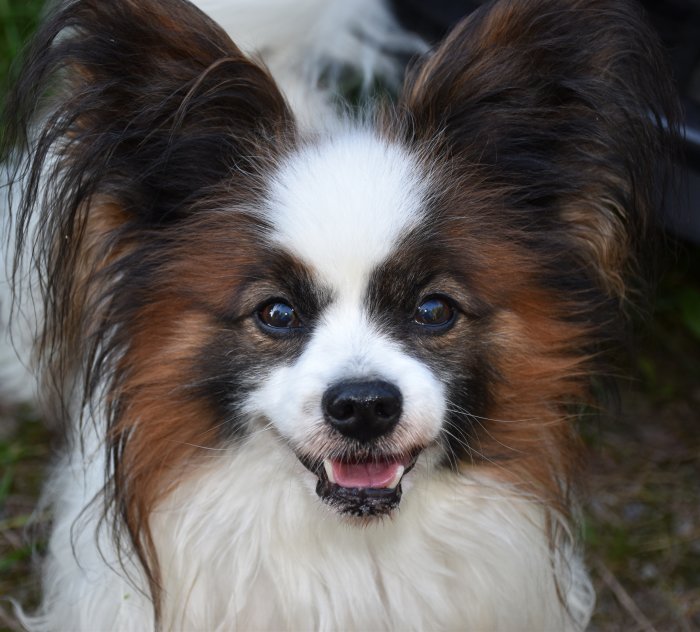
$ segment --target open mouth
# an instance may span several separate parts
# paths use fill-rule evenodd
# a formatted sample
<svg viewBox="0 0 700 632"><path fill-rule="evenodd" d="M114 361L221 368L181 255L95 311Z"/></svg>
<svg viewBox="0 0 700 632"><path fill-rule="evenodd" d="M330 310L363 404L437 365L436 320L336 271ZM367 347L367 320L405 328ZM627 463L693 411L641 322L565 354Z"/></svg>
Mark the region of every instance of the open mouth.
<svg viewBox="0 0 700 632"><path fill-rule="evenodd" d="M301 456L300 461L318 477L316 491L319 497L340 513L360 517L369 517L387 515L397 508L400 502L402 493L402 478L414 467L418 454L405 456L395 455L368 460L338 459L326 458L321 462L317 461L311 462Z"/></svg>

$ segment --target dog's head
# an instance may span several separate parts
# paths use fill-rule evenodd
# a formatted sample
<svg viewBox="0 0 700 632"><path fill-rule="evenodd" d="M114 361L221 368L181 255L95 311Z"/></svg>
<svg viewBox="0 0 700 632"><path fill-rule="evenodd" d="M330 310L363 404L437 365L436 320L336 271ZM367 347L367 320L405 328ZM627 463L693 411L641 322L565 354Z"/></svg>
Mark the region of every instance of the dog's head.
<svg viewBox="0 0 700 632"><path fill-rule="evenodd" d="M32 174L49 173L48 189L30 186L22 202L25 224L37 203L42 206L37 254L43 260L49 322L43 341L51 359L85 377L87 401L98 395L106 399L113 496L138 551L148 563L148 515L164 495L196 468L204 447L243 449L252 433L267 433L300 460L298 476L313 480L316 493L340 513L369 519L394 512L417 461L426 463L425 471L479 469L563 509L574 461L570 413L587 398L592 362L601 351L626 292L625 280L640 230L658 198L666 124L674 121L673 93L654 38L631 2L592 0L504 0L478 10L410 72L397 105L384 107L372 124L344 122L316 135L301 132L269 73L239 51L221 30L189 4L178 0L79 0L57 11L41 31L13 104L25 113L53 76L52 109L34 147Z"/></svg>

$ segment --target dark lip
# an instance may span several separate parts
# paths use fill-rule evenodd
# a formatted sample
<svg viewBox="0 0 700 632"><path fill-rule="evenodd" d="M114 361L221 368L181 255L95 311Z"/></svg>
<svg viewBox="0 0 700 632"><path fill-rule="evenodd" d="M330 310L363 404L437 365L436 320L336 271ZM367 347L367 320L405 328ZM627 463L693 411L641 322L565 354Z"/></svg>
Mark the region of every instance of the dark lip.
<svg viewBox="0 0 700 632"><path fill-rule="evenodd" d="M323 459L315 459L302 455L296 454L301 463L318 478L316 493L323 502L329 505L341 514L361 518L369 518L389 515L399 506L402 495L402 481L394 489L382 488L346 488L331 482L328 478L323 463ZM409 455L388 455L380 456L380 460L393 461L403 461L408 462L403 476L412 470L422 449L413 450ZM362 460L350 458L344 459L351 462Z"/></svg>

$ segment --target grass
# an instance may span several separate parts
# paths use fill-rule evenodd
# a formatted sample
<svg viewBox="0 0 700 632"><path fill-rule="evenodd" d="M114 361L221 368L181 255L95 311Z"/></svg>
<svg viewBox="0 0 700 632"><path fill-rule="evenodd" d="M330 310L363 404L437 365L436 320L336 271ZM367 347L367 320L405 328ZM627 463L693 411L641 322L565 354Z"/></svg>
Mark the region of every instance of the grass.
<svg viewBox="0 0 700 632"><path fill-rule="evenodd" d="M16 58L24 43L36 25L44 0L0 0L0 85L5 85L8 73L10 62Z"/></svg>
<svg viewBox="0 0 700 632"><path fill-rule="evenodd" d="M0 596L11 596L30 608L37 601L38 591L36 579L33 573L33 562L44 546L41 537L32 537L30 533L30 523L34 532L47 519L35 512L39 489L44 478L46 467L50 460L49 436L42 423L26 410L0 410ZM7 605L0 602L0 629L17 629L15 621L3 607Z"/></svg>
<svg viewBox="0 0 700 632"><path fill-rule="evenodd" d="M598 593L598 604L592 627L599 630L688 631L700 629L700 426L700 260L700 248L685 245L677 249L678 258L669 263L659 288L654 313L637 343L622 388L620 414L613 419L604 419L583 430L589 447L588 494L585 529L586 545Z"/></svg>
<svg viewBox="0 0 700 632"><path fill-rule="evenodd" d="M700 417L700 264L700 247L680 246L677 259L670 263L661 283L653 317L636 346L637 353L625 372L633 377L622 386L620 414L584 424L583 429L589 453L584 534L587 552L598 594L598 604L591 629L603 631L688 631L700 629ZM34 510L41 481L50 458L50 436L39 421L26 410L0 411L0 595L10 595L29 607L37 599L37 583L31 572L35 549L30 543L26 529ZM43 0L0 0L0 85L5 85L9 67L36 21ZM0 629L19 629L6 604L0 603ZM47 517L34 516L40 525ZM42 540L34 540L40 552Z"/></svg>

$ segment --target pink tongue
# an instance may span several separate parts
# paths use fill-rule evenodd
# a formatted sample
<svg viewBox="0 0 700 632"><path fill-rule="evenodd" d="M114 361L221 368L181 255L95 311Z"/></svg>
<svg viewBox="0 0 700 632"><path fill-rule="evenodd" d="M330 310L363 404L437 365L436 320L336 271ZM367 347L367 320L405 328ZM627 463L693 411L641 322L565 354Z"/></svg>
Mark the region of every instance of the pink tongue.
<svg viewBox="0 0 700 632"><path fill-rule="evenodd" d="M333 460L332 465L335 481L339 486L347 488L385 488L392 482L396 475L398 468L402 464L395 462L372 463L374 462L352 464Z"/></svg>

